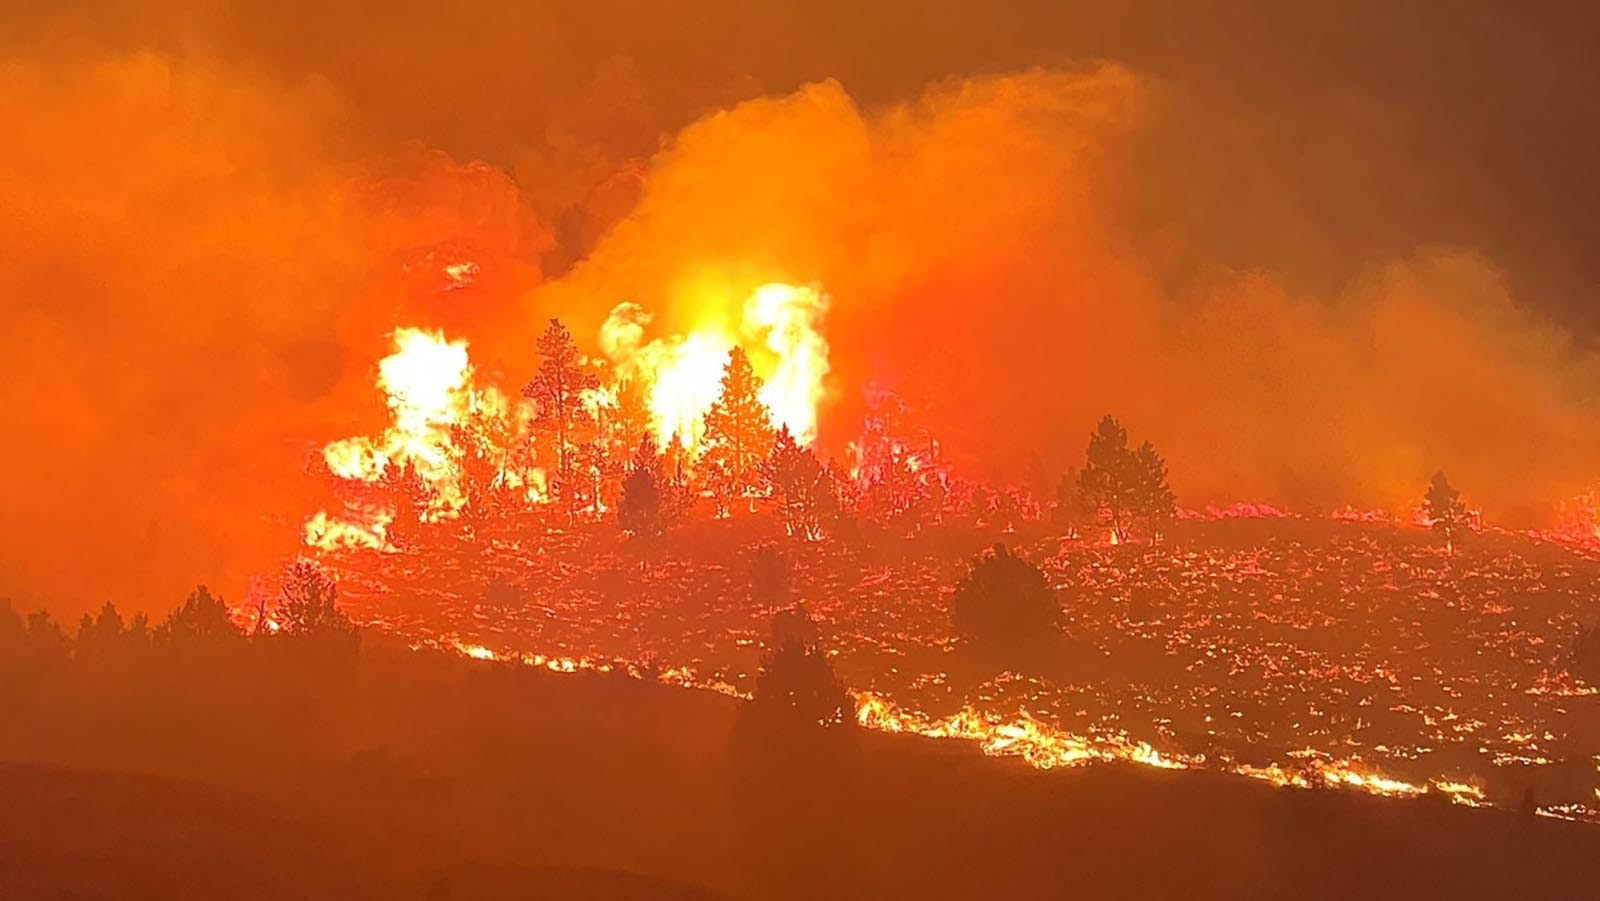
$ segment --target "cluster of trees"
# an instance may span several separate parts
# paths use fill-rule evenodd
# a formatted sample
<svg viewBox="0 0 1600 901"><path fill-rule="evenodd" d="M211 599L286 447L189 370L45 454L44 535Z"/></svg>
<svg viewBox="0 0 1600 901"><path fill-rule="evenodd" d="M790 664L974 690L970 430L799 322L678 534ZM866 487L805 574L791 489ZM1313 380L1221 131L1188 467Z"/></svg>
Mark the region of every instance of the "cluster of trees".
<svg viewBox="0 0 1600 901"><path fill-rule="evenodd" d="M771 650L764 659L751 703L741 712L742 728L757 734L795 740L819 730L852 725L850 700L818 645L818 629L801 604L781 611L773 620ZM957 583L951 602L952 624L969 643L986 649L1009 651L1041 648L1059 631L1063 612L1044 572L1000 543L977 557L968 573ZM778 603L787 598L789 587L787 569L781 556L773 548L763 548L752 561L751 596L760 603Z"/></svg>
<svg viewBox="0 0 1600 901"><path fill-rule="evenodd" d="M697 448L691 453L677 434L663 448L655 440L643 387L626 381L602 392L600 375L582 355L569 329L552 318L537 342L540 364L521 392L534 409L531 419L521 425L506 410L479 409L452 427L452 447L459 473L460 515L469 525L542 493L569 524L581 518L593 521L614 510L623 529L633 534L652 534L673 526L702 497L710 498L718 516L727 516L738 506L770 505L791 536L812 541L831 533L854 532L856 518L884 525L905 523L911 532L954 508L971 509L978 517L1007 522L1038 514L1037 505L1013 492L986 492L951 477L937 442L900 422L903 407L892 397L873 406L853 452L858 458L849 470L775 427L760 396L764 385L742 347L730 350L717 399L707 412ZM415 541L436 504L428 485L408 463L387 468L382 477L393 515L386 536L397 545ZM522 483L544 473L542 487Z"/></svg>
<svg viewBox="0 0 1600 901"><path fill-rule="evenodd" d="M1176 514L1175 497L1168 483L1166 463L1148 440L1137 448L1129 448L1127 431L1114 417L1107 415L1099 421L1088 442L1085 468L1063 480L1058 496L1063 509L1078 509L1092 514L1110 527L1112 536L1119 542L1131 540L1140 531L1153 542Z"/></svg>
<svg viewBox="0 0 1600 901"><path fill-rule="evenodd" d="M534 410L527 422L502 409L479 409L451 427L459 475L459 513L469 525L541 494L569 525L580 518L594 522L612 510L625 532L644 536L667 530L706 497L724 517L740 506L769 505L791 536L806 540L855 531L857 520L913 532L958 510L981 522L1009 525L1040 515L1039 504L1021 490L989 491L954 477L937 441L918 428L899 399L883 391L872 401L848 470L774 425L761 396L763 384L742 347L729 351L717 399L705 415L704 430L692 454L677 434L663 448L655 439L643 386L625 381L603 392L600 374L579 350L570 330L553 318L537 341L540 365L521 391ZM1155 539L1175 511L1164 462L1149 442L1129 449L1127 432L1108 415L1091 435L1084 468L1064 479L1058 496L1063 507L1089 513L1108 523L1119 542L1141 533ZM403 545L416 539L437 503L425 481L409 463L386 468L383 478L393 516L386 532L389 541Z"/></svg>
<svg viewBox="0 0 1600 901"><path fill-rule="evenodd" d="M968 641L981 646L1025 646L1055 632L1062 613L1043 572L998 543L975 561L970 572L956 587L951 604L952 624ZM1173 497L1166 483L1164 464L1148 442L1133 452L1127 449L1126 432L1109 416L1102 420L1090 439L1087 467L1069 482L1071 494L1097 512L1119 535L1128 536L1130 523L1144 523L1153 537L1161 523L1172 517ZM1424 496L1422 509L1432 527L1451 544L1460 532L1473 526L1473 515L1443 473L1435 473ZM1600 685L1600 626L1583 631L1574 646L1574 671L1593 684Z"/></svg>
<svg viewBox="0 0 1600 901"><path fill-rule="evenodd" d="M702 492L713 497L719 515L728 515L740 501L753 507L757 499L770 500L790 535L815 541L841 515L840 482L836 469L824 465L811 448L800 446L788 429L772 427L769 411L758 397L763 386L742 348L732 348L721 384L721 395L708 411L698 456L691 460L676 441L665 451L658 450L648 432L641 438L623 479L618 510L619 525L633 534L655 534L679 521Z"/></svg>
<svg viewBox="0 0 1600 901"><path fill-rule="evenodd" d="M153 625L144 613L126 620L110 601L95 614L84 614L72 637L43 610L22 617L8 599L0 599L0 681L67 661L91 665L126 663L152 651L204 657L251 642L269 642L276 647L292 647L328 659L351 657L359 650L359 633L353 622L338 607L337 584L315 564L301 558L285 569L277 601L247 630L236 624L225 601L201 584L159 623Z"/></svg>
<svg viewBox="0 0 1600 901"><path fill-rule="evenodd" d="M951 476L936 441L904 428L905 407L891 395L872 403L850 472L801 445L786 430L775 428L760 395L764 384L741 347L730 350L717 399L708 411L697 454L690 454L677 434L665 448L656 445L642 387L622 382L607 403L597 403L600 382L562 322L552 318L536 344L542 362L521 393L534 404L534 445L549 475L547 494L570 524L581 512L593 519L614 508L621 528L633 534L655 535L681 520L701 497L712 497L718 516L726 516L739 504L769 503L791 536L809 540L853 528L855 516L878 524L906 523L911 532L954 509L971 510L982 520L1008 524L1039 515L1038 503L1019 491L985 491ZM1063 477L1057 489L1057 510L1091 516L1109 528L1114 541L1158 540L1177 512L1165 461L1149 440L1132 448L1126 428L1108 413L1090 433L1082 468ZM454 426L462 473L463 515L471 519L490 512L502 498L519 440L514 429L493 415ZM410 464L390 468L384 475L394 513L388 537L401 544L414 538L428 506L427 489ZM1450 543L1471 524L1471 514L1442 473L1436 473L1425 494L1423 507L1431 524Z"/></svg>

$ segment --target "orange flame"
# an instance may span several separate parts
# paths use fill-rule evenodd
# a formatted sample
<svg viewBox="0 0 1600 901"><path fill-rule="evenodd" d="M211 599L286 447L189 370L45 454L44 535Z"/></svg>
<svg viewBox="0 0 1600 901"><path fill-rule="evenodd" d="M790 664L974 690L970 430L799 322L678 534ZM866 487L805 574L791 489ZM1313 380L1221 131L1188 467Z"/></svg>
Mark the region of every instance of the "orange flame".
<svg viewBox="0 0 1600 901"><path fill-rule="evenodd" d="M420 516L428 522L455 516L466 501L454 428L470 421L509 420L512 406L496 389L476 387L465 341L447 339L441 332L403 326L392 333L395 351L378 363L377 386L384 391L392 420L379 437L358 436L329 442L321 453L330 473L339 479L376 484L393 467L410 465L426 490L427 506ZM371 504L350 505L341 515L319 510L303 526L305 544L324 549L343 547L385 548L392 511ZM500 481L511 488L522 487L531 500L544 493L542 472L500 472Z"/></svg>
<svg viewBox="0 0 1600 901"><path fill-rule="evenodd" d="M690 450L697 447L704 430L704 416L719 396L728 353L737 341L719 325L706 325L683 335L668 335L645 341L645 333L654 318L638 304L625 302L615 307L600 330L601 351L613 362L618 378L636 380L647 386L647 405L658 444L666 445L676 434ZM757 287L744 303L740 333L767 351L752 358L757 372L766 382L759 396L775 426L787 427L801 444L809 444L816 436L817 408L829 368L828 345L819 328L829 305L829 296L816 286L797 286L774 282Z"/></svg>

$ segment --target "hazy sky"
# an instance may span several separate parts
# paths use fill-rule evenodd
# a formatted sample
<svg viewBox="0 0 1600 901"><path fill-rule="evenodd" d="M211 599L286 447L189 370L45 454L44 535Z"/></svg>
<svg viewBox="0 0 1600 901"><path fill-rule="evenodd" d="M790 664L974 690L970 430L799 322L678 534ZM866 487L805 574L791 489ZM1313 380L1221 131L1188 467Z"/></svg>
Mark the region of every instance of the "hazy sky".
<svg viewBox="0 0 1600 901"><path fill-rule="evenodd" d="M1279 3L1136 0L1129 2L878 2L770 3L653 2L511 3L478 1L393 3L309 2L238 3L70 2L14 5L0 16L0 30L30 41L45 33L88 35L117 46L213 47L229 57L284 73L325 77L348 102L354 137L380 148L411 138L454 155L507 166L562 135L599 143L621 157L639 157L692 118L735 99L788 90L830 76L866 105L906 99L942 78L1109 58L1171 81L1201 117L1222 113L1256 124L1250 139L1272 145L1273 170L1236 173L1258 185L1254 192L1297 200L1294 216L1238 197L1217 198L1180 181L1160 187L1188 196L1197 225L1240 216L1250 220L1202 230L1207 259L1339 284L1365 259L1432 241L1468 245L1488 251L1510 273L1519 299L1544 306L1591 334L1600 322L1600 253L1600 17L1592 3L1342 0ZM1186 146L1172 152L1204 154L1213 148Z"/></svg>

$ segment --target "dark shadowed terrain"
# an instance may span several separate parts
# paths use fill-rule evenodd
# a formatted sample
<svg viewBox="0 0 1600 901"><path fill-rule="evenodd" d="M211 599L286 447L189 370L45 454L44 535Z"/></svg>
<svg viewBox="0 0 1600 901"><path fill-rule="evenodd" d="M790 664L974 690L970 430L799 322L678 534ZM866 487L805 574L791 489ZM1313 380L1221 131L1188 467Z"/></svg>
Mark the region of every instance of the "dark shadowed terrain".
<svg viewBox="0 0 1600 901"><path fill-rule="evenodd" d="M968 745L866 733L851 745L777 747L731 741L736 701L598 674L563 674L371 646L358 664L308 673L252 646L234 664L203 673L172 663L119 674L62 673L7 690L0 776L0 898L350 898L1051 897L1088 892L1097 897L1569 897L1600 875L1600 830L1511 812L1459 809L1437 800L1399 801L1338 792L1276 789L1233 777L1104 767L1039 773L1013 761L983 759Z"/></svg>

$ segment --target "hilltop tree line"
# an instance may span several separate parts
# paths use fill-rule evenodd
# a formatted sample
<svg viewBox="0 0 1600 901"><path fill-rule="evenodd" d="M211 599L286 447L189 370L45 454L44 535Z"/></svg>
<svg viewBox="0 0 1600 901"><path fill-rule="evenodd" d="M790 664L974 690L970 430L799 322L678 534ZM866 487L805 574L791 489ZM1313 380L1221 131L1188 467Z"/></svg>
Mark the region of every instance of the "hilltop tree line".
<svg viewBox="0 0 1600 901"><path fill-rule="evenodd" d="M704 416L704 430L691 453L684 435L674 433L663 447L655 437L642 384L624 379L604 393L597 373L579 351L571 333L559 320L552 319L537 342L540 364L521 392L533 410L528 425L535 440L529 443L499 410L474 410L450 427L455 463L459 467L460 517L469 527L525 504L530 488L522 474L537 467L546 481L533 487L568 525L613 511L622 529L637 535L653 535L681 521L702 498L710 498L719 517L759 503L777 510L790 534L817 539L850 503L848 481L839 465L822 461L784 429L774 427L759 395L764 385L741 347L729 352L718 397ZM407 460L386 467L380 480L392 514L385 537L398 547L418 541L431 517L432 488Z"/></svg>
<svg viewBox="0 0 1600 901"><path fill-rule="evenodd" d="M871 398L860 440L851 445L849 466L824 458L773 422L760 397L764 384L741 347L730 349L715 401L704 416L704 430L692 452L680 433L658 445L644 386L625 379L602 393L600 377L560 320L552 319L536 343L541 362L521 392L532 404L531 445L505 423L470 418L453 426L461 471L462 516L469 526L513 502L507 498L527 489L508 475L518 453L540 459L547 477L543 494L566 523L598 520L609 511L624 532L647 537L669 530L705 502L721 517L758 507L774 512L789 536L804 540L855 536L862 524L901 529L910 535L953 514L1006 529L1042 514L1031 494L1021 489L990 490L955 477L937 442L910 423L905 406L894 398ZM1108 414L1093 427L1084 449L1083 466L1060 478L1053 501L1058 515L1076 524L1097 522L1114 543L1156 542L1168 533L1178 511L1166 461L1149 439L1133 444L1126 427ZM429 505L428 486L408 462L387 467L382 476L393 514L386 537L398 547L418 539ZM1451 548L1476 520L1441 472L1428 485L1420 512Z"/></svg>
<svg viewBox="0 0 1600 901"><path fill-rule="evenodd" d="M286 567L276 599L258 601L254 622L247 629L236 621L225 601L200 584L158 624L142 613L127 618L109 601L95 614L83 614L72 636L44 610L22 616L7 599L0 599L0 678L23 678L67 661L90 665L124 665L136 663L154 652L201 660L235 652L249 644L281 650L312 661L331 662L351 659L359 650L359 630L338 605L338 584L317 565L301 558Z"/></svg>
<svg viewBox="0 0 1600 901"><path fill-rule="evenodd" d="M908 423L904 406L891 397L872 403L849 465L825 458L773 422L760 396L764 386L743 348L730 349L715 401L707 411L693 452L676 432L662 447L653 429L644 386L627 379L602 392L600 376L580 352L569 329L553 318L537 342L540 365L520 393L531 403L532 444L516 436L519 430L487 414L480 423L473 415L451 427L460 470L461 516L469 527L500 510L510 510L529 489L514 474L519 466L542 466L542 495L568 524L613 513L622 530L648 537L673 527L704 501L721 517L760 506L774 512L790 536L805 540L854 535L860 522L905 529L909 533L942 521L952 511L1004 527L1039 516L1038 504L1022 489L990 490L954 477L936 441ZM1173 495L1167 484L1165 464L1149 442L1130 450L1125 430L1108 415L1090 438L1085 467L1062 482L1061 509L1104 520L1119 541L1141 537L1156 538L1173 513ZM429 516L430 488L408 461L388 466L381 476L392 514L385 537L399 547L418 539Z"/></svg>

